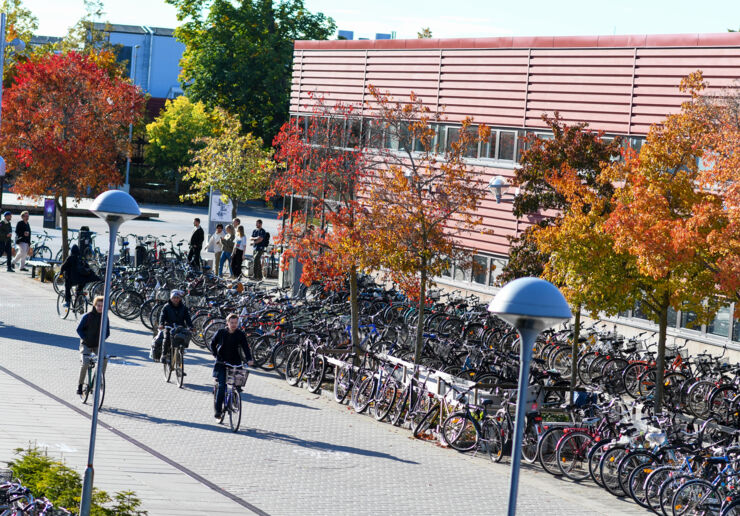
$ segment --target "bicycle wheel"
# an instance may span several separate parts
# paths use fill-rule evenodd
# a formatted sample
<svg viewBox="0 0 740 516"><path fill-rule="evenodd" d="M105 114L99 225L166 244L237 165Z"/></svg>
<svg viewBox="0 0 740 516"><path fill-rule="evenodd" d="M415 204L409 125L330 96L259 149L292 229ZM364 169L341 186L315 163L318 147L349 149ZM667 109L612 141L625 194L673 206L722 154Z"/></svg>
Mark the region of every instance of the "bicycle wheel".
<svg viewBox="0 0 740 516"><path fill-rule="evenodd" d="M230 427L232 432L237 432L239 428L241 420L242 412L242 404L241 400L240 393L232 388L229 403L229 419Z"/></svg>
<svg viewBox="0 0 740 516"><path fill-rule="evenodd" d="M274 368L281 377L285 378L285 368L288 357L295 347L295 343L284 342L274 347L272 351L272 363L274 364Z"/></svg>
<svg viewBox="0 0 740 516"><path fill-rule="evenodd" d="M644 500L646 504L646 507L656 513L661 513L659 496L660 488L665 481L672 475L675 475L678 469L673 466L661 466L661 467L654 469L648 476L643 486Z"/></svg>
<svg viewBox="0 0 740 516"><path fill-rule="evenodd" d="M65 282L63 273L60 271L55 274L52 284L55 292L58 294L64 292L64 286Z"/></svg>
<svg viewBox="0 0 740 516"><path fill-rule="evenodd" d="M556 458L558 467L563 475L568 478L575 481L581 481L589 478L588 461L588 452L590 451L593 438L588 433L576 431L563 436L556 446Z"/></svg>
<svg viewBox="0 0 740 516"><path fill-rule="evenodd" d="M589 457L589 473L592 479L598 486L603 487L603 483L601 478L599 466L601 458L609 449L613 444L611 441L606 443L602 442L594 445L589 452L588 459Z"/></svg>
<svg viewBox="0 0 740 516"><path fill-rule="evenodd" d="M415 426L413 432L413 437L419 439L430 440L434 438L434 433L432 429L438 424L441 410L441 405L438 401L425 413Z"/></svg>
<svg viewBox="0 0 740 516"><path fill-rule="evenodd" d="M698 479L687 482L676 490L672 500L672 512L673 516L678 516L686 514L697 515L701 515L718 514L722 503L722 499L716 489L710 482L701 479Z"/></svg>
<svg viewBox="0 0 740 516"><path fill-rule="evenodd" d="M601 478L603 485L609 492L618 497L626 494L622 489L619 481L618 468L621 461L627 454L627 448L621 445L617 445L609 449L600 459L599 467Z"/></svg>
<svg viewBox="0 0 740 516"><path fill-rule="evenodd" d="M84 315L88 310L88 305L87 298L83 294L79 294L74 296L72 302L72 311L74 315L75 319Z"/></svg>
<svg viewBox="0 0 740 516"><path fill-rule="evenodd" d="M352 387L352 370L351 366L339 366L335 366L334 379L334 398L337 403L342 403L346 398Z"/></svg>
<svg viewBox="0 0 740 516"><path fill-rule="evenodd" d="M286 362L285 373L285 379L288 384L292 386L296 386L302 378L304 369L304 351L300 348L296 348L291 351Z"/></svg>
<svg viewBox="0 0 740 516"><path fill-rule="evenodd" d="M100 391L98 403L98 409L101 409L102 407L105 396L105 375L101 375Z"/></svg>
<svg viewBox="0 0 740 516"><path fill-rule="evenodd" d="M494 462L501 462L503 455L503 449L504 445L502 435L502 430L499 424L492 418L485 418L481 425L481 433L480 440L486 447L490 459Z"/></svg>
<svg viewBox="0 0 740 516"><path fill-rule="evenodd" d="M170 346L170 351L167 355L163 353L161 359L163 368L163 372L164 376L166 382L169 383L173 372L172 365L171 360L172 362L172 350Z"/></svg>
<svg viewBox="0 0 740 516"><path fill-rule="evenodd" d="M275 369L271 359L273 343L268 336L260 336L251 346L252 355L256 366L268 371Z"/></svg>
<svg viewBox="0 0 740 516"><path fill-rule="evenodd" d="M184 353L182 348L178 347L173 349L173 362L172 367L175 371L178 387L182 388L184 384L184 380L185 376L184 371Z"/></svg>
<svg viewBox="0 0 740 516"><path fill-rule="evenodd" d="M530 426L526 427L523 435L522 448L522 458L527 464L532 464L537 460L538 444L538 435L537 430L534 426Z"/></svg>
<svg viewBox="0 0 740 516"><path fill-rule="evenodd" d="M374 416L376 420L381 421L387 417L394 404L397 394L397 388L393 380L386 379L375 400L374 407Z"/></svg>
<svg viewBox="0 0 740 516"><path fill-rule="evenodd" d="M647 370L647 364L638 362L636 362L627 366L622 373L622 380L623 388L629 396L635 399L639 396L639 378L642 373Z"/></svg>
<svg viewBox="0 0 740 516"><path fill-rule="evenodd" d="M59 316L63 319L67 319L69 315L70 311L70 307L68 304L65 308L64 304L65 302L64 293L63 291L59 293L57 300L57 312Z"/></svg>
<svg viewBox="0 0 740 516"><path fill-rule="evenodd" d="M369 374L355 383L357 389L353 389L351 401L354 409L357 413L363 413L369 406L374 396L376 382L374 377Z"/></svg>
<svg viewBox="0 0 740 516"><path fill-rule="evenodd" d="M147 329L152 330L151 322L150 319L151 313L154 307L159 302L155 299L149 299L143 303L140 309L139 316L142 323Z"/></svg>
<svg viewBox="0 0 740 516"><path fill-rule="evenodd" d="M79 395L81 401L84 405L86 403L92 391L92 373L91 375L92 368L88 368L86 377L86 381L83 383L81 392Z"/></svg>
<svg viewBox="0 0 740 516"><path fill-rule="evenodd" d="M442 435L443 439L449 446L458 451L463 452L471 451L478 445L479 437L475 422L464 412L455 412L448 417L442 424Z"/></svg>
<svg viewBox="0 0 740 516"><path fill-rule="evenodd" d="M557 445L564 434L563 428L559 427L552 427L545 432L539 442L537 455L540 463L544 470L555 476L559 476L563 474L558 467L557 462Z"/></svg>
<svg viewBox="0 0 740 516"><path fill-rule="evenodd" d="M719 516L740 516L740 497L727 504L723 508Z"/></svg>
<svg viewBox="0 0 740 516"><path fill-rule="evenodd" d="M665 516L672 516L672 503L674 495L681 486L690 481L695 480L694 476L683 474L678 474L676 475L671 475L661 486L659 492L660 513L661 513Z"/></svg>
<svg viewBox="0 0 740 516"><path fill-rule="evenodd" d="M389 415L389 420L393 426L400 426L408 412L410 389L406 387L400 394L397 390L395 401Z"/></svg>
<svg viewBox="0 0 740 516"><path fill-rule="evenodd" d="M658 462L658 458L650 452L641 450L637 450L629 453L621 460L618 466L618 479L621 490L627 495L630 493L628 479L634 469L648 469L652 472L652 465Z"/></svg>
<svg viewBox="0 0 740 516"><path fill-rule="evenodd" d="M628 493L637 504L645 508L650 508L647 499L647 493L646 488L647 478L654 472L657 467L655 464L643 464L633 469L628 478L626 484Z"/></svg>
<svg viewBox="0 0 740 516"><path fill-rule="evenodd" d="M318 392L324 379L326 367L326 362L323 356L314 353L309 364L308 369L304 375L309 392L314 393Z"/></svg>

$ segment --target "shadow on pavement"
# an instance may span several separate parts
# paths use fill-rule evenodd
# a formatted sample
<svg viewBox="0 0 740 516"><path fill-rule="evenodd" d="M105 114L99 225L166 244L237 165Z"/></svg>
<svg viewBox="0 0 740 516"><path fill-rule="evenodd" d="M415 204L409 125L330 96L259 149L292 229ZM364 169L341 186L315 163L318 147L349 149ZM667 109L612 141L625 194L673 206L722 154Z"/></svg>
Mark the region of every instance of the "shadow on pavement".
<svg viewBox="0 0 740 516"><path fill-rule="evenodd" d="M75 336L61 336L57 334L44 332L17 327L0 322L0 335L2 338L40 344L72 349L79 349L80 338L75 334Z"/></svg>
<svg viewBox="0 0 740 516"><path fill-rule="evenodd" d="M419 464L418 462L402 459L389 454L372 450L367 450L359 448L304 439L287 434L256 429L249 428L239 432L246 436L257 439L275 441L318 451L344 453L391 460L408 464Z"/></svg>
<svg viewBox="0 0 740 516"><path fill-rule="evenodd" d="M259 396L245 391L242 394L242 399L244 403L250 403L258 405L273 406L286 406L298 408L303 408L311 410L321 410L318 408L309 406L301 403L276 399ZM186 388L190 390L201 391L211 394L213 389L212 384L208 385L186 385ZM247 389L249 384L247 383Z"/></svg>
<svg viewBox="0 0 740 516"><path fill-rule="evenodd" d="M231 433L230 428L219 425L215 419L213 424L209 424L190 421L185 421L174 419L170 419L153 416L140 412L117 408L108 408L104 406L101 410L101 415L111 414L138 420L151 422L157 424L166 424L212 431L226 432ZM213 412L212 404L208 404L203 410L206 412ZM112 421L105 421L115 427Z"/></svg>

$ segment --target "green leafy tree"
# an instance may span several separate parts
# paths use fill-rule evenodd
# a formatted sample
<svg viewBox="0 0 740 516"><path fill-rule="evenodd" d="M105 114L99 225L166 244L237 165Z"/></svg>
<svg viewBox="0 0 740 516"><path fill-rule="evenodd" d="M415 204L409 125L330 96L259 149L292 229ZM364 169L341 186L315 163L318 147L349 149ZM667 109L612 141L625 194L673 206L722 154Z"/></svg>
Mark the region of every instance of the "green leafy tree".
<svg viewBox="0 0 740 516"><path fill-rule="evenodd" d="M254 136L250 133L242 134L240 125L236 117L230 116L221 110L217 110L225 122L222 132L215 136L201 139L203 146L200 150L193 152L192 165L183 168L185 180L191 181L191 192L181 196L181 200L201 201L207 197L211 188L220 191L223 198L233 201L233 216L236 216L236 202L263 197L269 183L270 174L275 168L271 149L265 149L262 139Z"/></svg>
<svg viewBox="0 0 740 516"><path fill-rule="evenodd" d="M25 44L25 48L20 50L8 44L5 49L5 61L3 75L4 87L9 86L12 79L15 75L15 64L27 61L33 50L30 46L30 42L31 38L38 27L38 19L34 16L32 12L23 5L22 0L3 0L0 6L1 12L6 13L6 43L19 39Z"/></svg>
<svg viewBox="0 0 740 516"><path fill-rule="evenodd" d="M145 159L155 172L163 176L171 177L176 183L175 191L180 192L181 169L191 166L194 154L205 146L204 138L215 136L222 130L222 126L226 123L224 111L208 110L202 102L192 102L187 96L181 96L173 100L166 101L164 109L154 121L146 125L146 137L148 144L145 150Z"/></svg>
<svg viewBox="0 0 740 516"><path fill-rule="evenodd" d="M174 33L186 46L182 61L181 81L187 93L193 100L205 102L209 107L221 107L238 116L244 129L270 142L288 118L294 39L326 39L334 33L336 27L334 21L320 13L312 14L304 6L303 0L284 0L277 2L269 0L166 0L178 9L178 20L185 22Z"/></svg>

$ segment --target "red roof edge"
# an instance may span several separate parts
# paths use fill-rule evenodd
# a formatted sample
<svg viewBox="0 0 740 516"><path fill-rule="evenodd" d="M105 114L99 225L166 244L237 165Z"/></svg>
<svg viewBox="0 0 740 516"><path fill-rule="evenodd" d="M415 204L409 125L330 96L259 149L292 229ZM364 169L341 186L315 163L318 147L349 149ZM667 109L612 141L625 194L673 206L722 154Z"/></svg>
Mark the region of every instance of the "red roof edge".
<svg viewBox="0 0 740 516"><path fill-rule="evenodd" d="M327 50L334 49L342 50L359 49L441 49L480 48L567 48L642 47L687 47L710 46L740 46L740 32L728 33L699 34L633 35L607 36L513 37L481 38L422 39L372 40L328 40L324 41L306 40L295 40L295 50L307 49Z"/></svg>

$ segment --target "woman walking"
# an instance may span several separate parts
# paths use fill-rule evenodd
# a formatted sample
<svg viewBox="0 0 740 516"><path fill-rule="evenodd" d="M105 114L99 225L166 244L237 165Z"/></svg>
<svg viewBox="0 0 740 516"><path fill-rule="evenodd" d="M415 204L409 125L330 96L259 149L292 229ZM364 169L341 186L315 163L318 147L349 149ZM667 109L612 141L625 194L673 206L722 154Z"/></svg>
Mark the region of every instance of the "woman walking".
<svg viewBox="0 0 740 516"><path fill-rule="evenodd" d="M225 233L221 241L222 250L219 262L218 263L218 271L217 273L218 277L222 277L222 271L224 263L230 263L235 243L235 233L234 228L231 224L227 224Z"/></svg>
<svg viewBox="0 0 740 516"><path fill-rule="evenodd" d="M241 274L242 263L247 243L247 239L244 231L244 227L240 225L237 231L238 236L235 243L233 256L231 262L231 268L232 276L238 279Z"/></svg>
<svg viewBox="0 0 740 516"><path fill-rule="evenodd" d="M30 246L31 240L31 230L29 222L29 211L23 211L20 215L21 219L17 224L15 229L16 237L16 243L18 244L19 250L13 262L14 264L20 261L20 271L28 271L25 267L26 260Z"/></svg>

